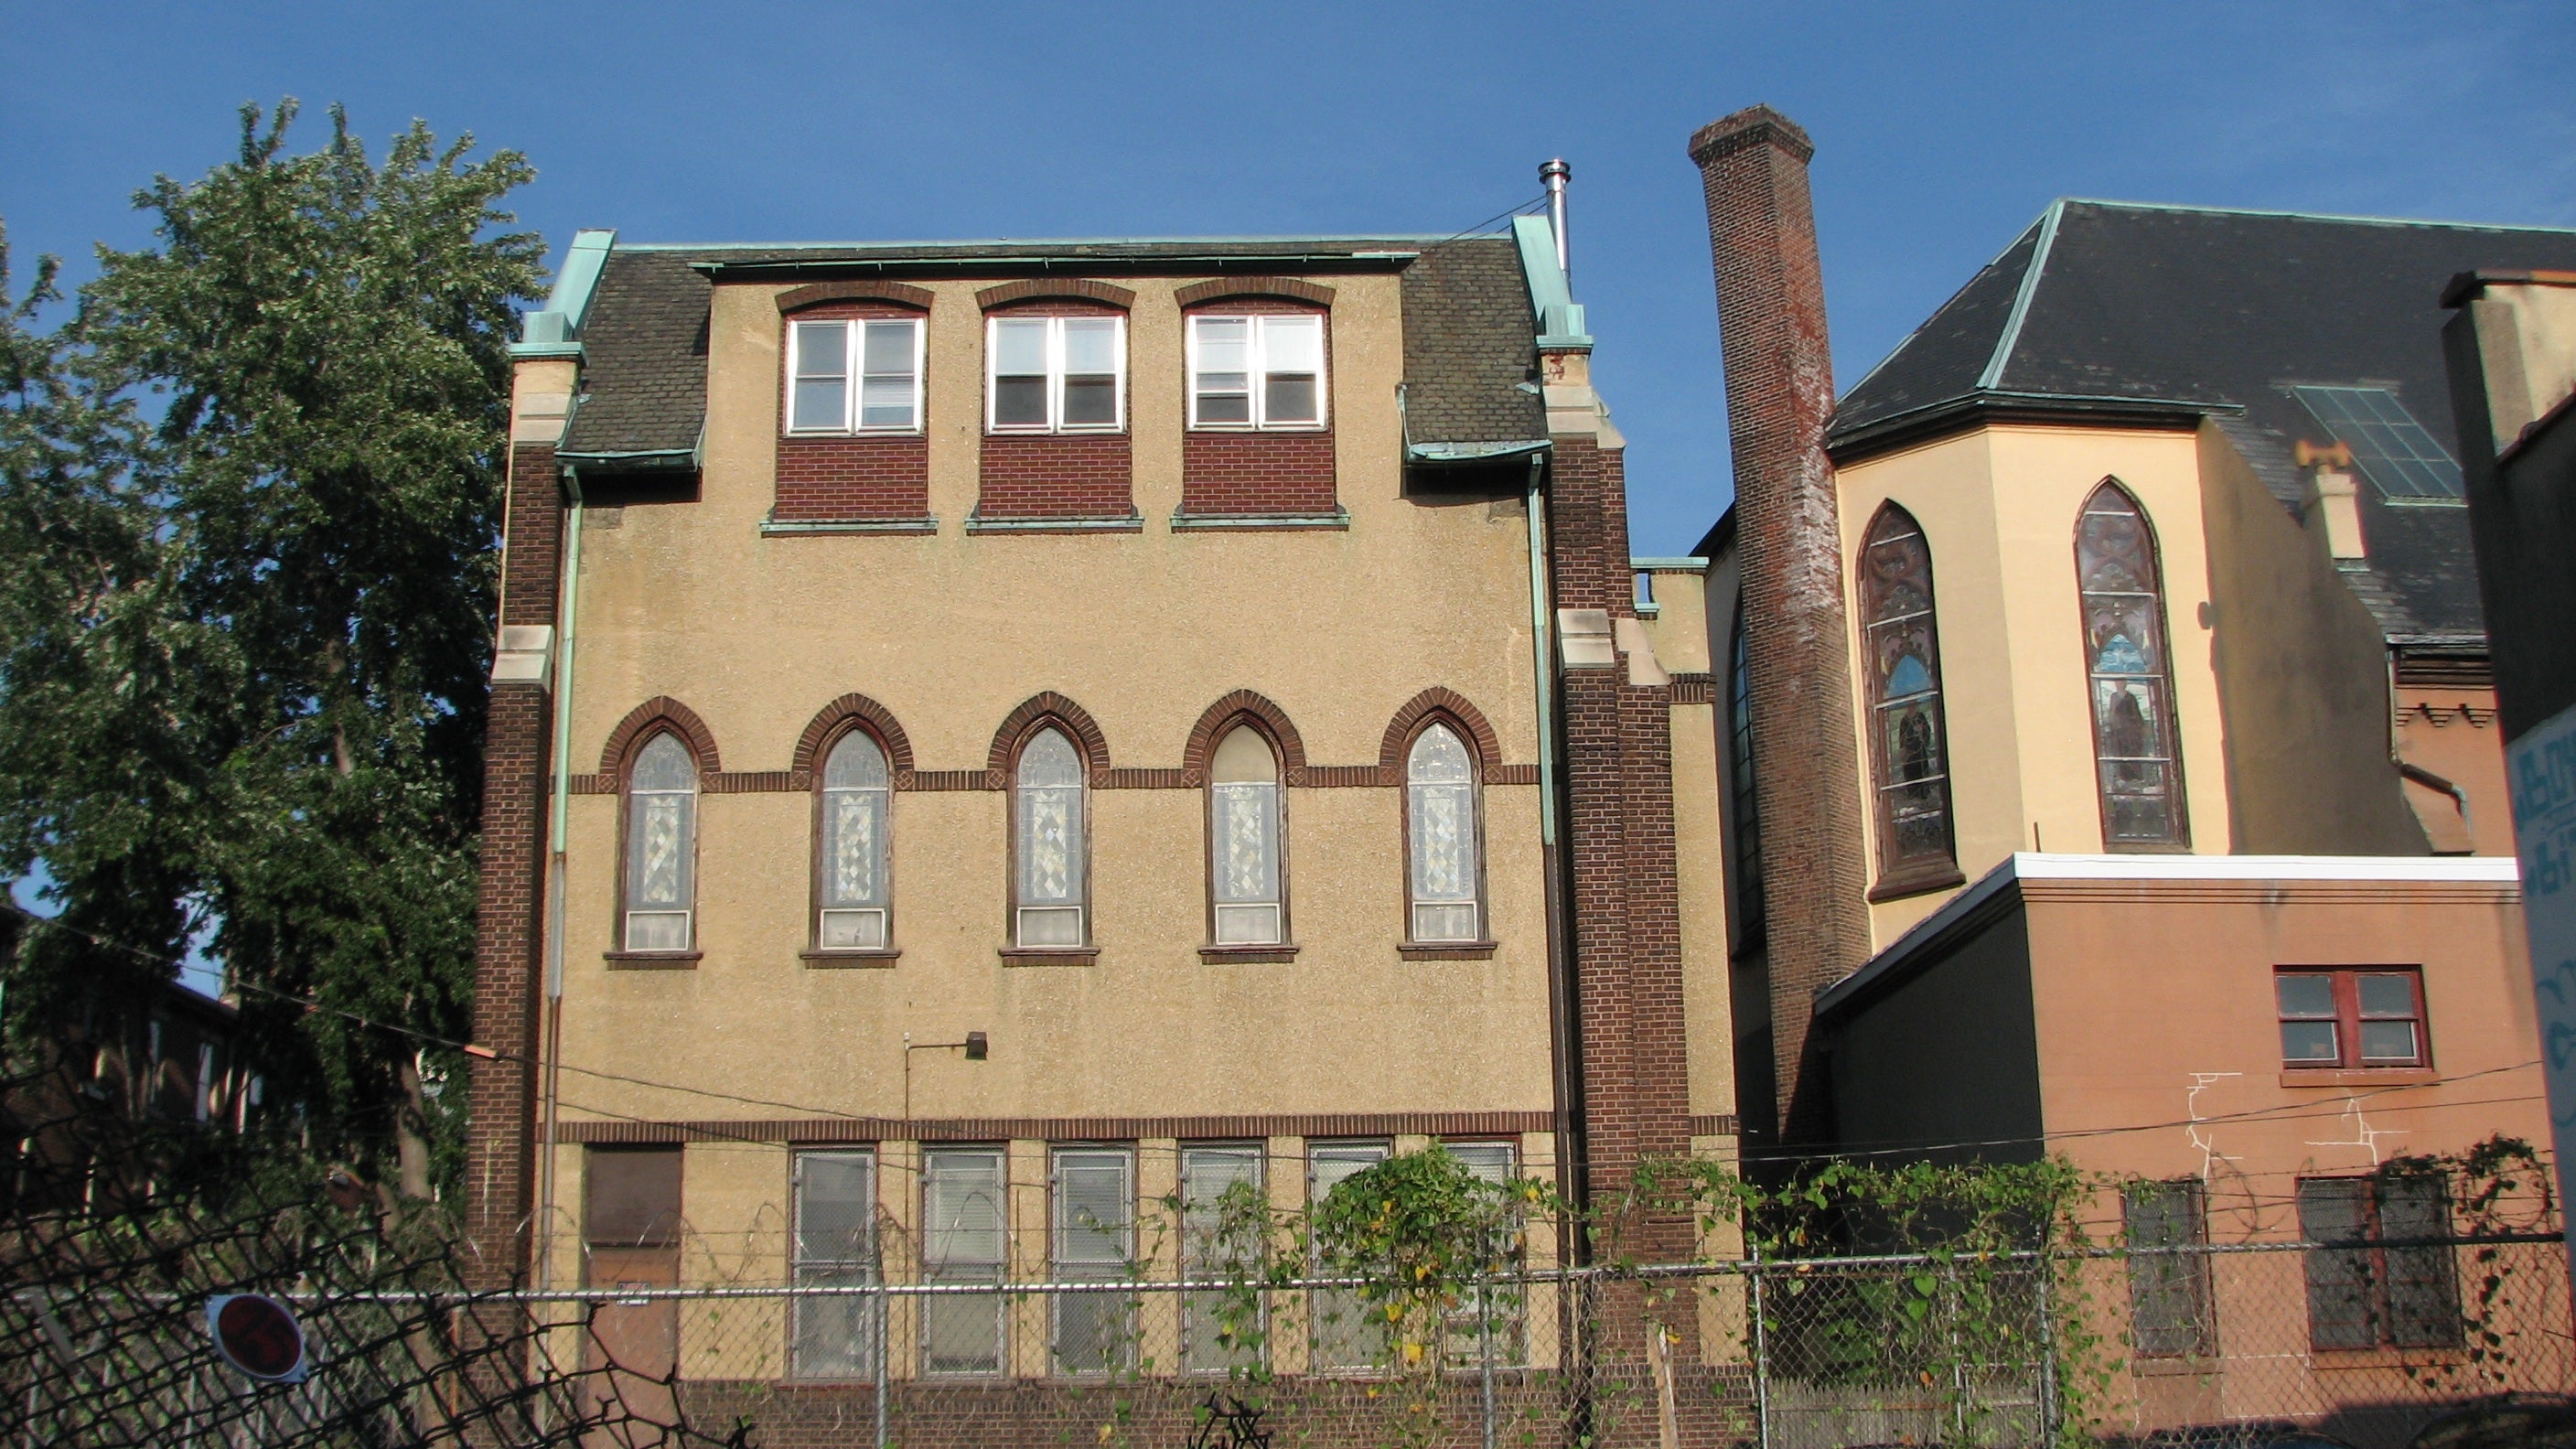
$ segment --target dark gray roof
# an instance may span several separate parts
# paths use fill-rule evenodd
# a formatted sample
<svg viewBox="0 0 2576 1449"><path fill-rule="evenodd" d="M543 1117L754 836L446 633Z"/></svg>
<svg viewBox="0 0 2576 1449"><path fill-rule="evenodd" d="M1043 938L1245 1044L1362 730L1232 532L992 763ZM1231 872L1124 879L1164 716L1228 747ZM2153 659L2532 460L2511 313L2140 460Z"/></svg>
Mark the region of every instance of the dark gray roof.
<svg viewBox="0 0 2576 1449"><path fill-rule="evenodd" d="M2071 200L2058 203L1841 399L1828 443L1842 458L1980 415L2059 417L2165 415L2214 417L2285 507L2298 505L2303 484L2291 460L2294 443L2331 437L2287 389L2297 383L2385 386L2443 446L2457 452L2440 341L2442 289L2454 274L2477 268L2576 268L2576 232L2163 207ZM2391 504L2367 483L2360 490L2369 560L2350 580L2392 640L2484 632L2464 508Z"/></svg>
<svg viewBox="0 0 2576 1449"><path fill-rule="evenodd" d="M611 251L579 332L585 355L581 398L559 451L603 468L644 455L683 455L696 448L705 416L709 273L758 279L839 275L1015 277L1047 273L1092 275L1253 270L1313 275L1403 267L1408 434L1414 443L1472 444L1544 438L1544 416L1538 396L1522 387L1534 372L1535 319L1515 243L1508 236L1439 241L1407 237L1137 240L671 248L620 244Z"/></svg>

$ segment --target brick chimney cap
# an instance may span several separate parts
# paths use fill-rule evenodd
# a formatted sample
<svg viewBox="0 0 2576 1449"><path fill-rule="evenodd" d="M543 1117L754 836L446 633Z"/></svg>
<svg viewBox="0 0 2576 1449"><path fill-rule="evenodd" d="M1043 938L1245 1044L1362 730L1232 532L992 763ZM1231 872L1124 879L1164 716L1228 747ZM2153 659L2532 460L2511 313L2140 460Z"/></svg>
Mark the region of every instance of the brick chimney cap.
<svg viewBox="0 0 2576 1449"><path fill-rule="evenodd" d="M1692 136L1688 149L1693 162L1704 166L1717 158L1758 145L1773 145L1791 154L1802 166L1812 159L1814 146L1804 129L1767 104L1757 104L1705 125Z"/></svg>

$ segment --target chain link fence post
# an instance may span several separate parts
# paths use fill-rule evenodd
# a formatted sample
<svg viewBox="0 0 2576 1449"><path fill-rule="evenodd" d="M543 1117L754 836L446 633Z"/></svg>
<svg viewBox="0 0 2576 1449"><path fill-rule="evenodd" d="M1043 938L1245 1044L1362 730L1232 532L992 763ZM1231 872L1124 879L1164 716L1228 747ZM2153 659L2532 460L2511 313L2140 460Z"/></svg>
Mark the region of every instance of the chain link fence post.
<svg viewBox="0 0 2576 1449"><path fill-rule="evenodd" d="M1770 1358L1767 1339L1765 1283L1766 1278L1759 1244L1748 1245L1753 1370L1756 1413L1756 1449L1771 1449L1771 1425L1768 1375Z"/></svg>
<svg viewBox="0 0 2576 1449"><path fill-rule="evenodd" d="M2044 1246L2034 1260L2038 1274L2037 1291L2037 1350L2040 1355L2038 1422L2038 1442L2044 1446L2056 1443L2058 1414L2057 1345L2054 1328L2054 1268L2058 1259Z"/></svg>
<svg viewBox="0 0 2576 1449"><path fill-rule="evenodd" d="M1493 1350L1491 1330L1490 1294L1491 1273L1489 1268L1480 1271L1477 1289L1480 1373L1481 1449L1495 1449L1497 1432Z"/></svg>

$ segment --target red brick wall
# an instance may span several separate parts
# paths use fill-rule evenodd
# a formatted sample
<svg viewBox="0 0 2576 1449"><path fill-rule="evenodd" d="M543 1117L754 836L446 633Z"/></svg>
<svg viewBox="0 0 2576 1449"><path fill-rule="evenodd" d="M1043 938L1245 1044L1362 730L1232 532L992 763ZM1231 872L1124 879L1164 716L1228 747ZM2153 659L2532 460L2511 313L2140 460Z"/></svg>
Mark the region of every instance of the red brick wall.
<svg viewBox="0 0 2576 1449"><path fill-rule="evenodd" d="M1812 1141L1828 1129L1824 1083L1806 1041L1815 992L1864 963L1871 952L1865 897L1867 878L1849 667L1843 568L1834 474L1822 446L1835 398L1807 169L1813 146L1794 124L1763 106L1711 123L1692 138L1689 153L1702 170L1719 305L1744 584L1746 648L1762 842L1774 1056L1784 1140Z"/></svg>
<svg viewBox="0 0 2576 1449"><path fill-rule="evenodd" d="M1328 309L1271 298L1231 297L1188 310L1190 316L1315 315L1324 317L1326 428L1320 432L1212 430L1185 431L1182 512L1192 514L1328 515L1337 510L1336 449L1332 430L1332 332ZM1189 407L1185 374L1183 407Z"/></svg>
<svg viewBox="0 0 2576 1449"><path fill-rule="evenodd" d="M472 1061L466 1172L466 1230L477 1251L468 1269L470 1287L505 1285L526 1267L535 1168L535 1072L541 1002L542 880L549 741L550 692L534 683L495 684L488 714L473 1040L503 1055L501 1059ZM520 445L513 450L503 569L503 624L548 625L555 623L562 507L552 445Z"/></svg>
<svg viewBox="0 0 2576 1449"><path fill-rule="evenodd" d="M983 520L1126 517L1135 513L1132 492L1132 447L1128 431L1114 433L1032 434L983 432L976 517ZM1119 307L1058 297L1007 308L1008 316L1121 315ZM1132 367L1127 402L1132 428Z"/></svg>
<svg viewBox="0 0 2576 1449"><path fill-rule="evenodd" d="M925 435L788 436L784 428L788 389L782 376L773 517L780 521L911 520L928 516L928 449ZM920 318L921 311L880 301L837 301L798 309L781 319L781 358L785 358L785 329L791 322L875 318Z"/></svg>

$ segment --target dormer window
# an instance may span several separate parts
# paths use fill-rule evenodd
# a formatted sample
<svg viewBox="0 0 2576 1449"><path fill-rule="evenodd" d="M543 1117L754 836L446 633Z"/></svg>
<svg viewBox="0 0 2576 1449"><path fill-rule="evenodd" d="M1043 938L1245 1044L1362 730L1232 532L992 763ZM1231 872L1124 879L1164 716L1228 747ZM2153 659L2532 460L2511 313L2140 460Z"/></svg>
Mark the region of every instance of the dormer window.
<svg viewBox="0 0 2576 1449"><path fill-rule="evenodd" d="M1211 429L1320 429L1324 424L1325 383L1323 321L1320 315L1269 315L1235 316L1199 314L1189 318L1190 426Z"/></svg>
<svg viewBox="0 0 2576 1449"><path fill-rule="evenodd" d="M988 427L995 432L1116 432L1123 427L1123 387L1125 367L1125 318L1112 316L993 317L988 323Z"/></svg>
<svg viewBox="0 0 2576 1449"><path fill-rule="evenodd" d="M918 318L867 319L794 322L790 327L788 368L791 381L788 431L798 434L909 433L921 430L924 327Z"/></svg>

